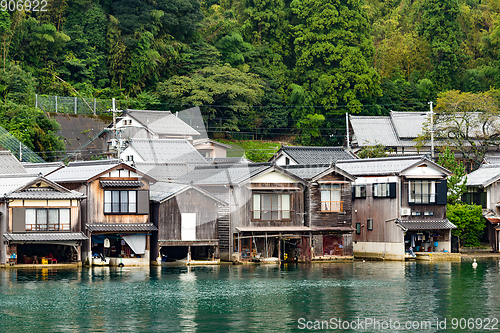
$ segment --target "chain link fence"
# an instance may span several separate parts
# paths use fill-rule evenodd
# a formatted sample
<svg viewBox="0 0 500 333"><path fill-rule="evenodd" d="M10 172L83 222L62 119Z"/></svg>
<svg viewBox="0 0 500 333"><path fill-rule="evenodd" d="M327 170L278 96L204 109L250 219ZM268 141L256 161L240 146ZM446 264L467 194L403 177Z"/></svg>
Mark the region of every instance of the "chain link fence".
<svg viewBox="0 0 500 333"><path fill-rule="evenodd" d="M112 110L112 99L107 100L92 98L84 98L60 96L36 95L35 107L40 109L45 112L52 113L79 114L96 115L100 115L108 113ZM117 110L122 110L129 107L129 101L117 100L115 102Z"/></svg>

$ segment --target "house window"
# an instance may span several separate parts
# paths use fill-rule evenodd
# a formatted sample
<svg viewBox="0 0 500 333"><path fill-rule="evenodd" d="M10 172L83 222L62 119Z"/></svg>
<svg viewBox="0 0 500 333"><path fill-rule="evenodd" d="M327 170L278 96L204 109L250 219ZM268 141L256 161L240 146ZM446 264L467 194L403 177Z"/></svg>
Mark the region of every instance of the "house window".
<svg viewBox="0 0 500 333"><path fill-rule="evenodd" d="M127 161L133 162L134 160L134 156L132 155L127 155Z"/></svg>
<svg viewBox="0 0 500 333"><path fill-rule="evenodd" d="M70 231L70 208L49 208L51 209L43 208L30 208L25 210L25 223L26 231Z"/></svg>
<svg viewBox="0 0 500 333"><path fill-rule="evenodd" d="M356 234L361 234L361 223L357 222L359 223L356 223Z"/></svg>
<svg viewBox="0 0 500 333"><path fill-rule="evenodd" d="M410 181L409 192L409 203L421 204L436 203L435 181L423 180L416 180L414 181Z"/></svg>
<svg viewBox="0 0 500 333"><path fill-rule="evenodd" d="M352 190L353 192L353 198L366 198L366 185L355 185Z"/></svg>
<svg viewBox="0 0 500 333"><path fill-rule="evenodd" d="M467 192L462 195L462 201L470 205L481 205L483 209L484 208L487 208L486 201L486 193L483 189L476 187L467 187Z"/></svg>
<svg viewBox="0 0 500 333"><path fill-rule="evenodd" d="M285 165L289 165L290 163L290 159L287 157L285 157Z"/></svg>
<svg viewBox="0 0 500 333"><path fill-rule="evenodd" d="M105 190L104 193L104 213L113 214L123 214L127 213L131 214L137 212L137 191L121 190Z"/></svg>
<svg viewBox="0 0 500 333"><path fill-rule="evenodd" d="M367 219L367 230L371 230L369 231L373 230L373 219Z"/></svg>
<svg viewBox="0 0 500 333"><path fill-rule="evenodd" d="M252 216L254 220L262 220L266 221L277 220L287 220L291 219L291 194L272 194L253 194L252 199Z"/></svg>
<svg viewBox="0 0 500 333"><path fill-rule="evenodd" d="M341 200L341 184L321 184L321 212L339 212L343 211L343 203Z"/></svg>
<svg viewBox="0 0 500 333"><path fill-rule="evenodd" d="M373 197L386 197L395 198L396 196L396 183L376 183L374 184L373 185Z"/></svg>

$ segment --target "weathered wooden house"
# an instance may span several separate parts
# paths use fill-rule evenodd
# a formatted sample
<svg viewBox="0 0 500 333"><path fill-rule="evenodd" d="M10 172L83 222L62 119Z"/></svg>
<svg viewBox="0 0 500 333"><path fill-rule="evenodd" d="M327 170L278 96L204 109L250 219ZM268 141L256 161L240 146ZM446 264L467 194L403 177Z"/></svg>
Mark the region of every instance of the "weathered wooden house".
<svg viewBox="0 0 500 333"><path fill-rule="evenodd" d="M311 251L312 259L318 258L326 259L332 256L352 256L352 234L355 229L352 226L352 204L351 183L356 179L346 172L330 164L321 164L317 165L291 165L281 167L285 170L309 182L305 192L305 225L311 229Z"/></svg>
<svg viewBox="0 0 500 333"><path fill-rule="evenodd" d="M305 225L304 193L308 182L271 163L256 163L246 165L242 164L226 165L199 166L189 173L177 179L178 182L192 183L213 194L228 204L227 215L223 213L219 217L219 252L222 260L236 260L240 261L261 260L268 258L285 259L293 260L300 252L302 238L310 236L311 229Z"/></svg>
<svg viewBox="0 0 500 333"><path fill-rule="evenodd" d="M111 265L140 266L150 265L150 234L158 229L149 220L149 186L156 181L127 164L112 160L103 161L73 162L66 167L48 175L49 179L70 189L84 193L86 197L82 204L82 228L90 239L83 244L82 254L83 260L92 265L94 254L103 254L110 259L106 262ZM94 264L101 264L100 260L94 260Z"/></svg>
<svg viewBox="0 0 500 333"><path fill-rule="evenodd" d="M451 252L451 229L456 228L446 217L447 185L446 179L450 172L424 157L394 157L344 161L338 161L335 166L357 177L354 183L352 192L353 204L353 223L356 230L353 235L353 252L355 257L394 260L405 260L405 254L411 246L414 252Z"/></svg>
<svg viewBox="0 0 500 333"><path fill-rule="evenodd" d="M483 164L479 169L467 175L467 192L462 197L462 201L468 204L480 205L483 210L483 214L487 221L485 235L493 249L496 252L500 251L500 208L500 164Z"/></svg>
<svg viewBox="0 0 500 333"><path fill-rule="evenodd" d="M0 250L0 262L5 263L9 262L26 264L62 262L81 262L81 242L89 239L81 231L81 224L80 203L85 197L82 193L69 190L41 176L30 174L18 174L16 175L0 175L1 200L0 204L2 215L0 226L3 236L3 240Z"/></svg>
<svg viewBox="0 0 500 333"><path fill-rule="evenodd" d="M163 182L158 182L150 186L151 214L151 220L158 229L158 233L153 234L157 237L152 240L152 253L159 254L169 260L188 258L187 261L194 260L219 260L219 237L218 228L219 212L226 208L227 204L212 194L194 185ZM157 250L153 244L157 244Z"/></svg>

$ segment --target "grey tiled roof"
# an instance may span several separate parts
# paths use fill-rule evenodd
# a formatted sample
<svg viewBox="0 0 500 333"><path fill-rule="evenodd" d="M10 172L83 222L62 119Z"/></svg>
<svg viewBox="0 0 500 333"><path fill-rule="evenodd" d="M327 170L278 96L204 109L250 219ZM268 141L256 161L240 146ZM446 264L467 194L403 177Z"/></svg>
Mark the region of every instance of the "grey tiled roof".
<svg viewBox="0 0 500 333"><path fill-rule="evenodd" d="M278 154L279 155L281 151L285 153L289 156L299 164L307 165L318 164L329 164L334 163L339 160L355 159L356 157L342 147L318 147L296 146L282 146Z"/></svg>
<svg viewBox="0 0 500 333"><path fill-rule="evenodd" d="M308 180L309 180L330 168L332 166L329 164L320 164L316 165L295 165L281 166L283 169L303 179Z"/></svg>
<svg viewBox="0 0 500 333"><path fill-rule="evenodd" d="M176 180L177 182L188 183L192 182L197 185L216 185L239 184L247 180L271 167L271 163L256 163L252 164L242 164L224 165L199 166L187 174L180 177Z"/></svg>
<svg viewBox="0 0 500 333"><path fill-rule="evenodd" d="M243 157L235 157L215 158L211 158L209 157L205 159L209 162L207 163L216 164L244 164L251 163L253 162Z"/></svg>
<svg viewBox="0 0 500 333"><path fill-rule="evenodd" d="M40 242L63 241L79 241L86 240L89 238L81 232L65 233L61 232L45 233L36 233L6 233L3 235L6 240L10 242L24 242L28 243L33 242Z"/></svg>
<svg viewBox="0 0 500 333"><path fill-rule="evenodd" d="M50 173L63 167L64 167L64 163L60 162L51 162L47 163L23 163L24 168L26 169L28 173L39 174L41 173L44 177L45 176Z"/></svg>
<svg viewBox="0 0 500 333"><path fill-rule="evenodd" d="M173 183L165 182L158 182L150 186L150 200L153 201L159 202L166 199L175 194L190 187L190 185L184 184Z"/></svg>
<svg viewBox="0 0 500 333"><path fill-rule="evenodd" d="M135 181L117 180L113 180L109 181L101 180L100 183L102 187L141 187L145 185L140 181Z"/></svg>
<svg viewBox="0 0 500 333"><path fill-rule="evenodd" d="M452 229L456 229L457 227L447 219L443 220L429 221L402 221L400 220L395 223L399 225L404 228L402 229L409 230L433 230Z"/></svg>
<svg viewBox="0 0 500 333"><path fill-rule="evenodd" d="M187 140L181 139L130 139L129 146L131 147L142 157L145 162L163 163L168 162L199 164L209 164L206 160Z"/></svg>
<svg viewBox="0 0 500 333"><path fill-rule="evenodd" d="M480 186L484 187L488 186L500 178L500 164L483 164L480 168L472 172L467 175L467 181L466 186Z"/></svg>
<svg viewBox="0 0 500 333"><path fill-rule="evenodd" d="M85 181L105 172L110 169L114 168L119 162L118 160L104 160L102 161L97 161L75 162L69 163L67 167L63 168L52 173L47 176L47 178L55 182L78 182Z"/></svg>
<svg viewBox="0 0 500 333"><path fill-rule="evenodd" d="M407 139L412 139L416 138L423 133L422 128L423 124L429 119L429 113L425 112L399 112L391 111L390 116L396 132L400 139L406 138Z"/></svg>
<svg viewBox="0 0 500 333"><path fill-rule="evenodd" d="M54 200L59 199L63 200L64 199L82 199L86 196L82 193L74 191L66 192L62 192L50 189L51 190L45 190L43 189L39 190L31 188L21 192L14 192L6 196L7 198L14 199L50 199Z"/></svg>
<svg viewBox="0 0 500 333"><path fill-rule="evenodd" d="M367 159L363 159L344 161L338 161L335 165L339 168L354 176L373 175L397 175L404 170L412 165L425 160L425 157L417 157L412 156L408 157L391 157Z"/></svg>
<svg viewBox="0 0 500 333"><path fill-rule="evenodd" d="M156 134L184 135L197 136L201 134L169 111L161 111L139 110L128 109L124 111L124 113L135 119L150 130Z"/></svg>
<svg viewBox="0 0 500 333"><path fill-rule="evenodd" d="M175 183L167 182L158 182L150 186L150 200L157 202L161 202L168 199L172 196L184 191L190 189L200 192L204 195L209 197L218 202L224 205L227 205L227 203L217 196L203 189L193 185Z"/></svg>
<svg viewBox="0 0 500 333"><path fill-rule="evenodd" d="M0 174L23 174L27 173L27 172L23 166L17 159L10 151L0 151Z"/></svg>
<svg viewBox="0 0 500 333"><path fill-rule="evenodd" d="M124 223L120 224L116 223L116 224L109 223L105 224L104 222L100 224L86 224L87 229L92 232L130 232L153 231L158 231L157 227L150 223Z"/></svg>
<svg viewBox="0 0 500 333"><path fill-rule="evenodd" d="M374 117L376 116L350 116L350 122L354 132L353 140L356 140L358 146L371 146L381 144L388 147L399 146L401 145L400 141L397 136L396 132L391 121L390 117L384 116Z"/></svg>
<svg viewBox="0 0 500 333"><path fill-rule="evenodd" d="M484 164L500 164L500 156L496 156L486 155L484 159Z"/></svg>
<svg viewBox="0 0 500 333"><path fill-rule="evenodd" d="M230 145L226 144L207 138L204 139L197 139L193 140L193 146L210 143L214 145L216 145L229 149L234 148Z"/></svg>
<svg viewBox="0 0 500 333"><path fill-rule="evenodd" d="M195 164L179 163L162 163L140 162L135 162L134 165L138 170L159 181L167 181L176 179L181 176L186 174L194 169L196 165Z"/></svg>

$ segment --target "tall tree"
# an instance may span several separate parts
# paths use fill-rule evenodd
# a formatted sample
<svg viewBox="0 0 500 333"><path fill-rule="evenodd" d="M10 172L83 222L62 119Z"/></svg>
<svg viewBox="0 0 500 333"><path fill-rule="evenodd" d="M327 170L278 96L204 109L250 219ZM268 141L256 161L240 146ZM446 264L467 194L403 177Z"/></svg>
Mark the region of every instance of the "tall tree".
<svg viewBox="0 0 500 333"><path fill-rule="evenodd" d="M430 46L433 69L431 73L431 78L433 82L443 89L449 90L458 88L458 84L462 71L462 65L464 60L464 56L461 51L460 42L462 35L458 19L460 14L459 4L457 0L424 0L416 14L418 22L417 29L420 35L424 37L428 42Z"/></svg>
<svg viewBox="0 0 500 333"><path fill-rule="evenodd" d="M350 113L361 112L362 98L380 94L379 77L377 73L370 65L370 60L373 55L373 46L370 36L370 29L366 15L361 6L361 2L356 0L293 0L290 6L296 17L294 28L294 47L296 62L294 70L296 81L313 94L315 103L331 107L331 111L338 105L346 105ZM345 109L333 113L344 113Z"/></svg>
<svg viewBox="0 0 500 333"><path fill-rule="evenodd" d="M447 146L443 154L439 154L438 164L439 164L447 169L452 172L452 175L447 178L447 185L448 189L447 198L447 202L450 204L456 204L461 201L461 197L467 190L466 181L467 183L466 171L462 161L458 161L455 157L454 153Z"/></svg>

